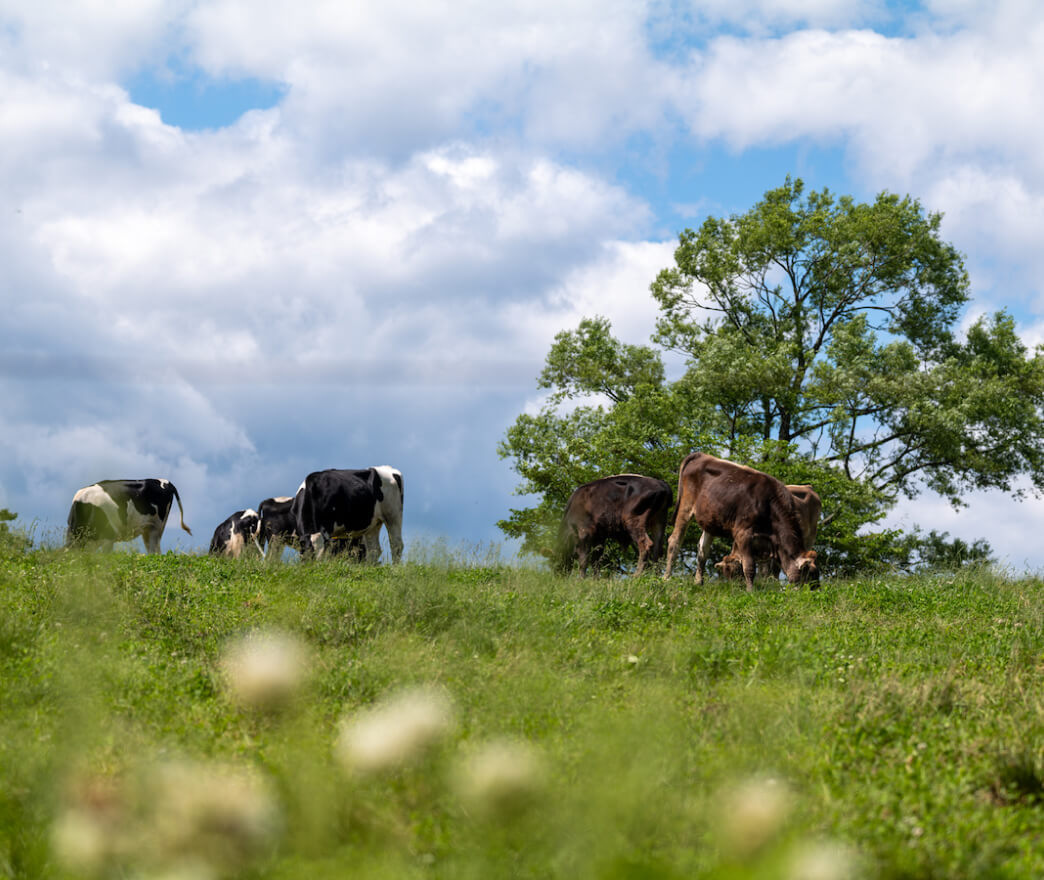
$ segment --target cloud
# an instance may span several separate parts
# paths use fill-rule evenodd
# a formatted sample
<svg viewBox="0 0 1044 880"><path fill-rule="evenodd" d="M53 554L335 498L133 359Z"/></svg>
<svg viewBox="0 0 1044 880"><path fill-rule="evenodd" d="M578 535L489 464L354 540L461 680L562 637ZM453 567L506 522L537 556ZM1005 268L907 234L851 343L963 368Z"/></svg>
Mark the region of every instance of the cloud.
<svg viewBox="0 0 1044 880"><path fill-rule="evenodd" d="M154 56L164 41L169 38L172 22L186 3L181 0L107 0L101 3L90 0L54 0L45 4L12 1L0 3L0 53L5 56L4 66L35 73L57 71L93 79L109 78Z"/></svg>
<svg viewBox="0 0 1044 880"><path fill-rule="evenodd" d="M430 3L389 2L378 5L312 4L305 9L289 0L267 3L263 15L247 0L220 0L193 8L184 19L193 59L212 75L268 78L287 87L283 108L286 122L318 156L338 156L348 152L395 155L458 136L462 128L487 129L519 126L530 141L588 146L603 137L618 138L652 123L665 109L664 83L672 74L652 56L644 38L642 6L616 0L612 2Z"/></svg>
<svg viewBox="0 0 1044 880"><path fill-rule="evenodd" d="M959 538L970 544L981 537L987 540L1000 564L1016 574L1044 572L1044 560L1034 544L1028 543L1025 536L1039 534L1044 527L1044 500L1030 496L1022 502L1014 501L1006 492L974 492L965 497L968 506L956 510L943 499L929 495L901 502L882 524L886 527L910 530L916 526L926 533L931 530L948 533L951 538Z"/></svg>

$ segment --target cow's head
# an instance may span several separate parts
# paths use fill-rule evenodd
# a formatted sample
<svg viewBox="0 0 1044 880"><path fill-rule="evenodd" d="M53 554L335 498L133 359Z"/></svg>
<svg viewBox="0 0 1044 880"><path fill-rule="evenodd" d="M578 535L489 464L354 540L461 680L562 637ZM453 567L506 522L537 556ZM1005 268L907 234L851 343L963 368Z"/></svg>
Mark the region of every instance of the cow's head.
<svg viewBox="0 0 1044 880"><path fill-rule="evenodd" d="M259 540L261 533L262 522L260 516L252 510L246 510L240 519L239 526L244 536L245 540L250 541L260 554L265 555Z"/></svg>
<svg viewBox="0 0 1044 880"><path fill-rule="evenodd" d="M820 573L816 561L817 555L815 551L810 550L802 553L794 559L787 571L788 580L792 583L799 584L809 583L811 590L819 587Z"/></svg>
<svg viewBox="0 0 1044 880"><path fill-rule="evenodd" d="M715 565L720 577L725 580L737 580L743 578L742 560L738 555L730 553Z"/></svg>

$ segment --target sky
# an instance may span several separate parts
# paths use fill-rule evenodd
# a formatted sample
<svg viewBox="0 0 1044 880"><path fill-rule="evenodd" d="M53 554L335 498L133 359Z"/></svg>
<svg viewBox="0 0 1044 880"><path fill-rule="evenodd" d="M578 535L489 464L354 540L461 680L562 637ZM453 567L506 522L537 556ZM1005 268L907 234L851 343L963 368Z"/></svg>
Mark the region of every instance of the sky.
<svg viewBox="0 0 1044 880"><path fill-rule="evenodd" d="M943 213L942 237L964 253L974 297L961 323L1002 308L1014 315L1027 345L1044 342L1044 114L1044 20L1035 1L713 0L344 3L337 0L0 0L0 501L39 537L59 540L75 489L105 478L167 477L178 486L193 538L169 524L164 548L205 550L215 526L231 512L293 491L313 469L391 464L404 472L406 551L436 542L463 547L507 545L495 522L526 501L512 493L520 479L495 449L514 418L541 405L536 380L554 335L588 316L605 315L624 342L647 343L657 315L648 285L672 260L678 233L708 217L742 213L789 175L864 200L884 190L915 196L927 211ZM928 493L901 504L887 522L989 540L1002 562L1016 572L1044 570L1044 501L991 492L969 495L961 512Z"/></svg>

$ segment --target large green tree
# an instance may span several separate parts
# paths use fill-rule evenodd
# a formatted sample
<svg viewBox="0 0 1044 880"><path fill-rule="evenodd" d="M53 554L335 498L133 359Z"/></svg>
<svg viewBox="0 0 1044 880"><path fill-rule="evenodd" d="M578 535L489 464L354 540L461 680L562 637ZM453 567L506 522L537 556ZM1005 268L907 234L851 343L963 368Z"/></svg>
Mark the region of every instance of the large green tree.
<svg viewBox="0 0 1044 880"><path fill-rule="evenodd" d="M872 528L898 499L931 489L957 504L972 489L997 488L1017 494L1044 489L1044 356L1027 350L1006 312L982 317L960 334L957 327L969 301L969 281L960 253L939 237L941 215L925 212L917 200L885 193L866 204L825 191L806 193L801 181L788 179L743 215L707 219L699 229L681 232L673 266L661 272L650 288L661 312L650 346L627 345L614 338L607 320L593 317L556 337L538 384L549 393L538 415L522 415L509 430L499 449L523 478L520 494L539 496L535 506L513 510L500 527L535 552L546 552L569 492L585 480L626 470L659 476L676 485L678 463L687 452L699 448L752 464L789 482L810 482L819 490L831 522L821 533L826 567L838 571L888 559L900 564L911 557L910 538ZM686 368L680 377L667 379L663 353L681 354Z"/></svg>

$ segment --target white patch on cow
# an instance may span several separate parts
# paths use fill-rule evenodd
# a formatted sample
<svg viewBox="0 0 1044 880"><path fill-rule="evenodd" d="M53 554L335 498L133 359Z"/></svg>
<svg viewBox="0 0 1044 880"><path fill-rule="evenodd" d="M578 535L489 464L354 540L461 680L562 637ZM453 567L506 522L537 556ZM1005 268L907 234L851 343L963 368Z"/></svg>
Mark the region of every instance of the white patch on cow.
<svg viewBox="0 0 1044 880"><path fill-rule="evenodd" d="M128 499L126 510L126 522L123 528L123 536L118 540L132 540L147 530L154 530L161 534L165 525L166 517L150 513L143 514L138 511L132 499Z"/></svg>
<svg viewBox="0 0 1044 880"><path fill-rule="evenodd" d="M400 489L402 478L401 472L387 465L383 465L373 468L380 478L382 492L384 498L374 516L384 523L389 539L393 561L398 562L401 557L403 545L401 534L403 511L403 498ZM371 546L375 549L374 559L379 552L378 527L367 539L367 557L371 556Z"/></svg>
<svg viewBox="0 0 1044 880"><path fill-rule="evenodd" d="M308 535L316 560L322 556L326 543L321 532L318 532Z"/></svg>
<svg viewBox="0 0 1044 880"><path fill-rule="evenodd" d="M235 529L234 524L229 541L229 544L226 550L227 555L237 559L241 556L244 546L244 539L242 534Z"/></svg>
<svg viewBox="0 0 1044 880"><path fill-rule="evenodd" d="M118 506L99 484L93 484L77 491L74 496L73 501L90 505L104 511L116 536L124 532L124 525L121 521Z"/></svg>
<svg viewBox="0 0 1044 880"><path fill-rule="evenodd" d="M273 499L275 501L280 503L284 503L293 499L293 496L280 496Z"/></svg>

